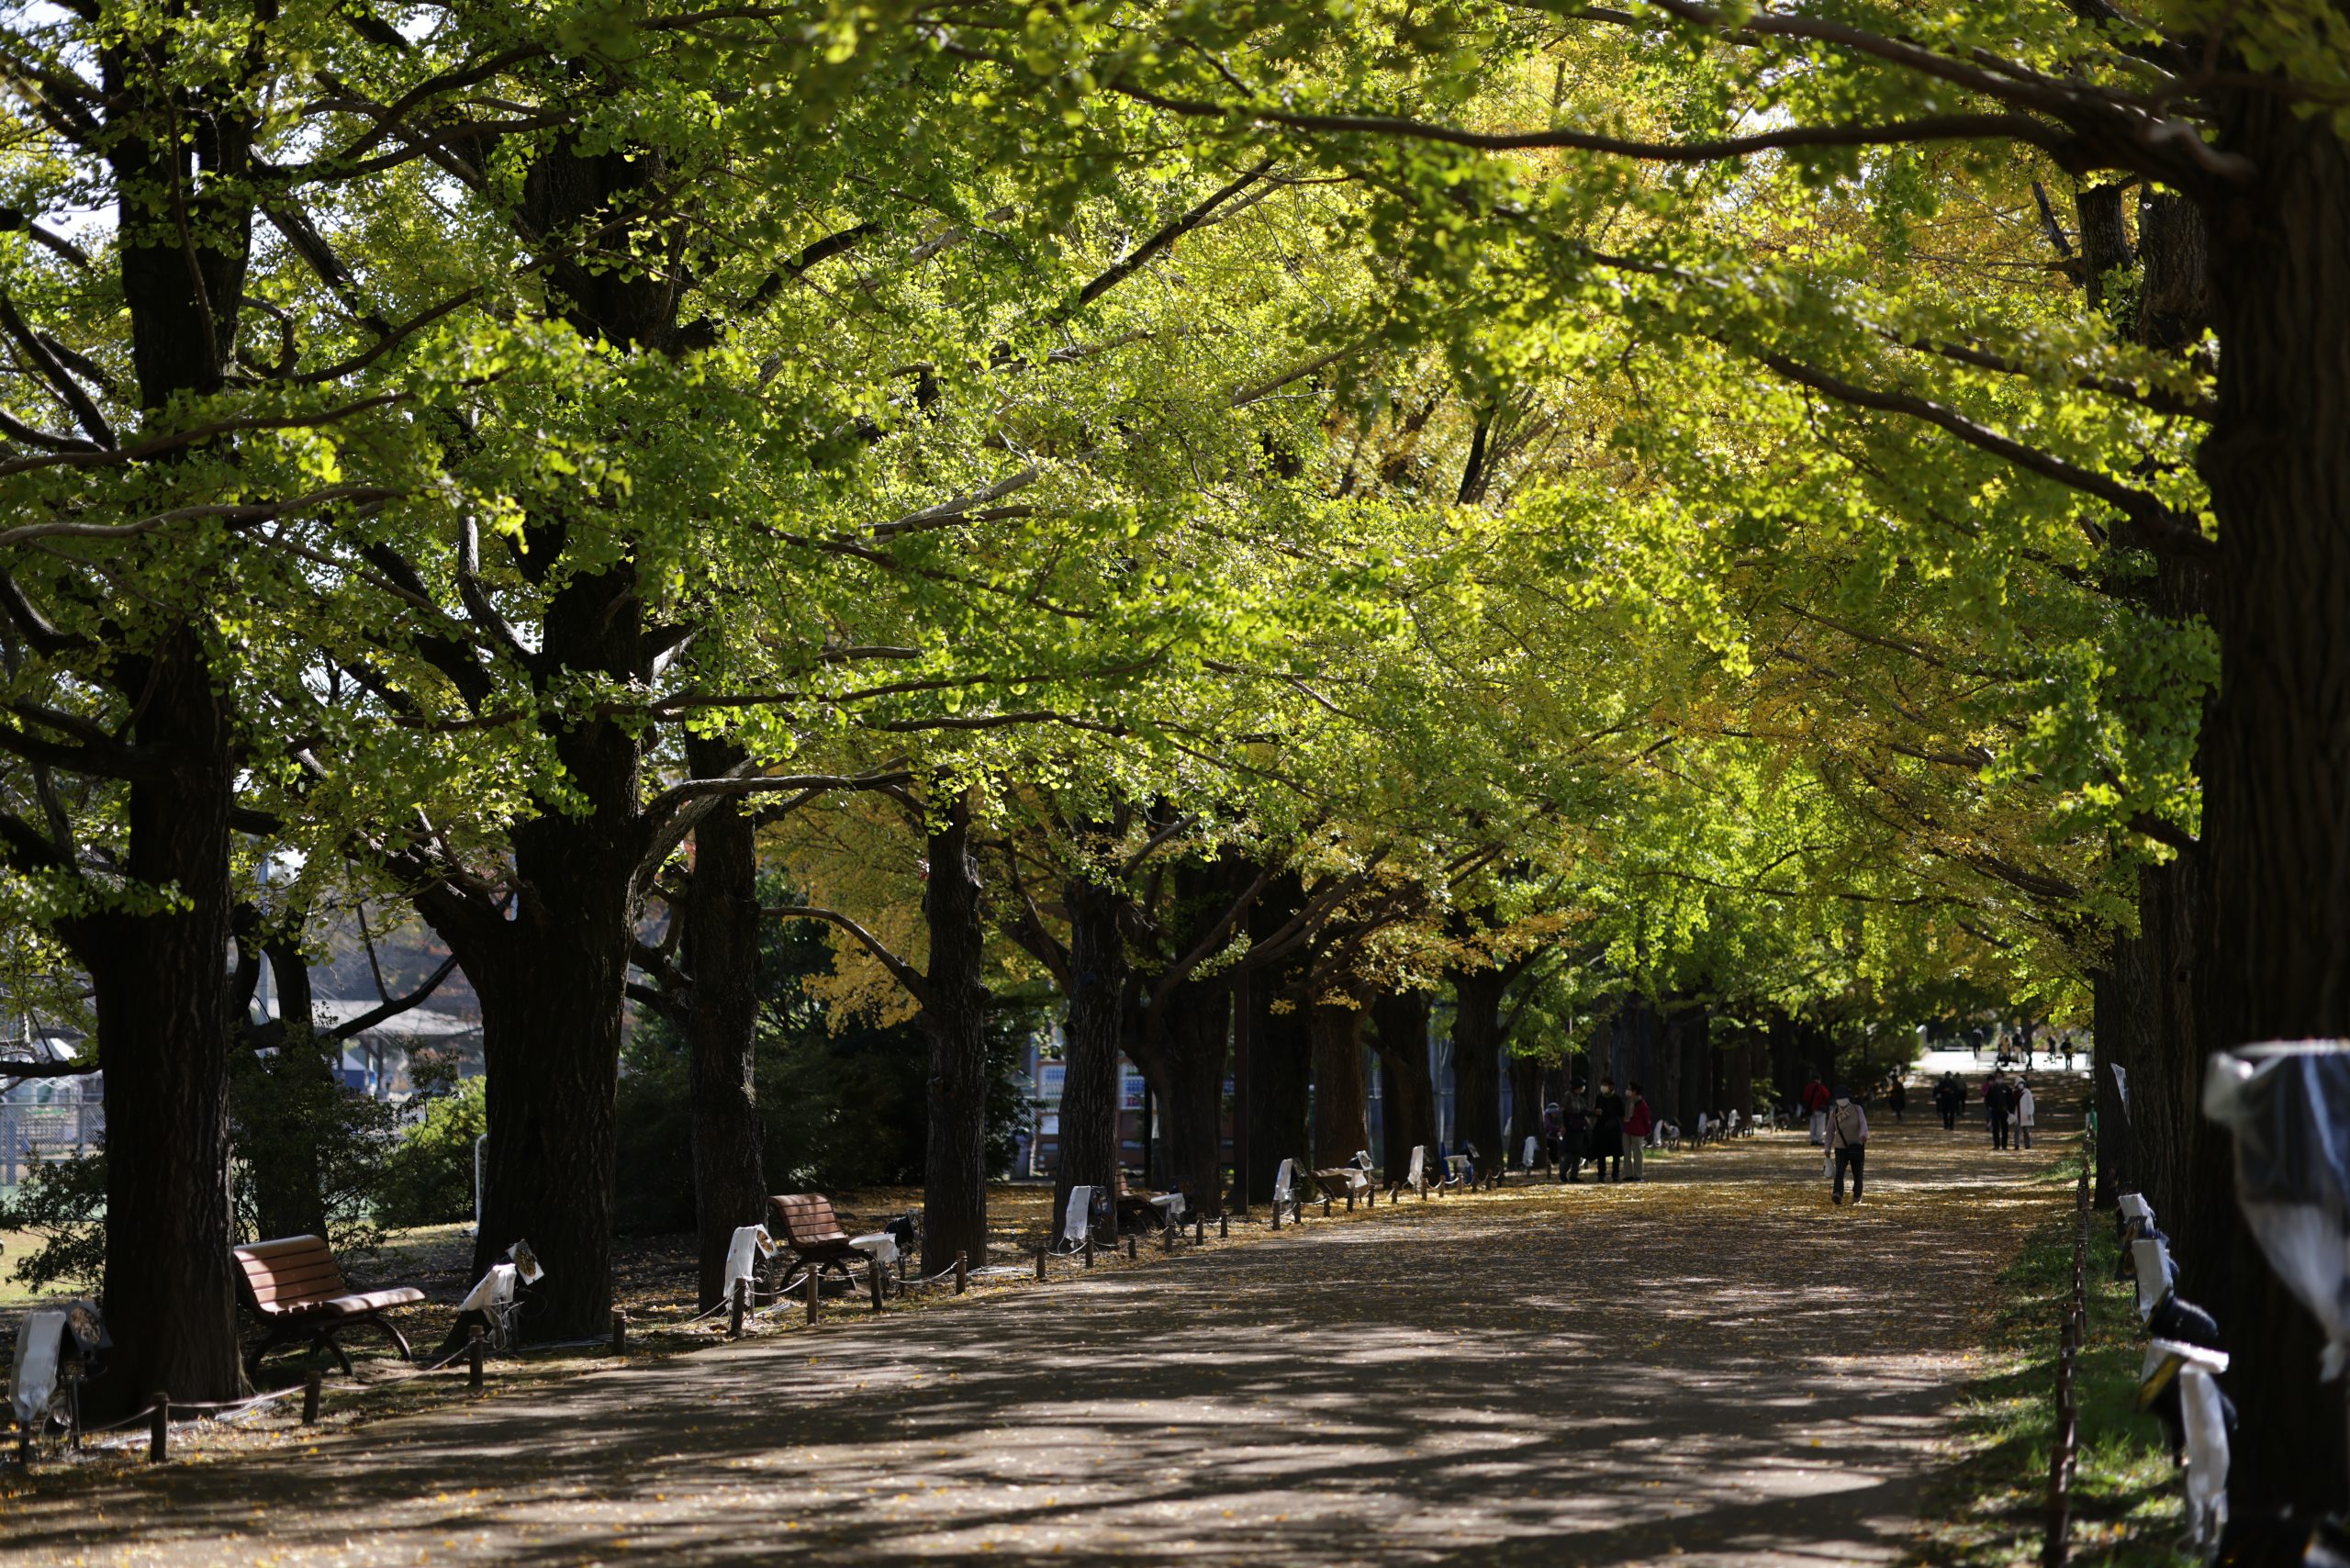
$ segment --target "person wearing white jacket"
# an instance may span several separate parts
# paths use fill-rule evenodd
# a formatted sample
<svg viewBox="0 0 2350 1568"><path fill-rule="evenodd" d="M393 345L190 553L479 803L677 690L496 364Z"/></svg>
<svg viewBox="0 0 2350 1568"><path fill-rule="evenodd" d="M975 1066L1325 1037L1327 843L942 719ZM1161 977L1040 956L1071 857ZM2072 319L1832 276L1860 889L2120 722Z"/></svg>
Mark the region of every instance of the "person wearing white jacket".
<svg viewBox="0 0 2350 1568"><path fill-rule="evenodd" d="M2015 1117L2017 1146L2020 1149L2028 1149L2033 1147L2032 1135L2035 1123L2036 1103L2028 1081L2020 1082Z"/></svg>
<svg viewBox="0 0 2350 1568"><path fill-rule="evenodd" d="M1829 1146L1833 1170L1832 1202L1842 1204L1846 1171L1850 1170L1853 1202L1856 1205L1861 1202L1868 1127L1864 1108L1841 1086L1827 1114Z"/></svg>

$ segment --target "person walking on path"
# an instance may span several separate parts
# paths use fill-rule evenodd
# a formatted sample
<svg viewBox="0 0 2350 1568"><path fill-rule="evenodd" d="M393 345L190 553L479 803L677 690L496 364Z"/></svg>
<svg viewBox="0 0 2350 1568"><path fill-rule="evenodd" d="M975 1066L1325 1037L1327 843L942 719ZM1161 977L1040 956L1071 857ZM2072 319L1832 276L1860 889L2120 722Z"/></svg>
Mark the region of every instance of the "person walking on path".
<svg viewBox="0 0 2350 1568"><path fill-rule="evenodd" d="M2014 1119L2016 1146L2020 1150L2032 1148L2032 1134L2036 1118L2036 1103L2028 1078L2017 1085Z"/></svg>
<svg viewBox="0 0 2350 1568"><path fill-rule="evenodd" d="M1892 1080L1887 1092L1887 1104L1894 1113L1897 1124L1903 1121L1907 1097L1906 1085L1897 1075Z"/></svg>
<svg viewBox="0 0 2350 1568"><path fill-rule="evenodd" d="M1807 1084L1800 1097L1800 1103L1809 1118L1810 1140L1814 1146L1824 1146L1827 1139L1827 1114L1831 1099L1830 1092L1816 1074Z"/></svg>
<svg viewBox="0 0 2350 1568"><path fill-rule="evenodd" d="M1954 1071L1946 1071L1937 1085L1935 1100L1946 1131L1954 1131L1956 1119L1963 1109L1966 1095L1963 1081Z"/></svg>
<svg viewBox="0 0 2350 1568"><path fill-rule="evenodd" d="M1868 1137L1868 1126L1864 1108L1840 1086L1830 1110L1830 1151L1833 1165L1832 1203L1842 1204L1846 1173L1851 1175L1852 1201L1856 1206L1862 1200L1865 1148Z"/></svg>
<svg viewBox="0 0 2350 1568"><path fill-rule="evenodd" d="M1561 1125L1560 1163L1560 1179L1565 1182L1580 1182L1582 1167L1587 1157L1589 1118L1586 1086L1582 1080L1572 1081L1561 1106Z"/></svg>
<svg viewBox="0 0 2350 1568"><path fill-rule="evenodd" d="M1628 1084L1628 1102L1624 1126L1624 1142L1631 1171L1628 1181L1639 1182L1644 1180L1644 1150L1655 1125L1652 1108L1645 1099L1639 1082L1630 1081Z"/></svg>
<svg viewBox="0 0 2350 1568"><path fill-rule="evenodd" d="M1615 1091L1613 1078L1602 1077L1599 1094L1595 1099L1591 1149L1595 1167L1595 1181L1621 1181L1624 1126L1627 1106L1624 1097Z"/></svg>
<svg viewBox="0 0 2350 1568"><path fill-rule="evenodd" d="M1995 1070L1984 1085L1982 1095L1993 1146L1997 1149L2006 1149L2009 1146L2010 1117L2014 1105L2009 1082L2001 1072Z"/></svg>
<svg viewBox="0 0 2350 1568"><path fill-rule="evenodd" d="M1541 1123L1542 1146L1546 1161L1552 1166L1560 1165L1561 1155L1562 1112L1559 1103L1554 1101L1546 1105ZM1560 1173L1562 1178L1564 1174L1562 1169Z"/></svg>

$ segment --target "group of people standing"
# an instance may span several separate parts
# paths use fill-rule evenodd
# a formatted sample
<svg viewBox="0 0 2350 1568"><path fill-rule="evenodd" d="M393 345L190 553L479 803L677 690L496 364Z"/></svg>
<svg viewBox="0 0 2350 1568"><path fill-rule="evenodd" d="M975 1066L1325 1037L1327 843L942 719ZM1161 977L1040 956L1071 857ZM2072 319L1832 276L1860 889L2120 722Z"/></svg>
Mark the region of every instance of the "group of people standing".
<svg viewBox="0 0 2350 1568"><path fill-rule="evenodd" d="M2036 1124L2036 1103L2028 1077L2010 1077L2003 1070L1995 1070L1982 1086L1981 1096L1994 1148L2030 1149L2032 1146L2032 1133ZM1957 1119L1969 1097L1965 1082L1955 1070L1945 1072L1936 1084L1933 1099L1946 1130L1955 1130Z"/></svg>
<svg viewBox="0 0 2350 1568"><path fill-rule="evenodd" d="M1628 1081L1621 1093L1611 1077L1602 1077L1597 1094L1587 1093L1584 1081L1572 1081L1564 1099L1547 1105L1543 1118L1544 1144L1561 1182L1580 1182L1585 1163L1595 1165L1595 1182L1644 1181L1643 1152L1656 1126L1655 1115L1638 1081ZM1628 1159L1631 1174L1623 1173Z"/></svg>

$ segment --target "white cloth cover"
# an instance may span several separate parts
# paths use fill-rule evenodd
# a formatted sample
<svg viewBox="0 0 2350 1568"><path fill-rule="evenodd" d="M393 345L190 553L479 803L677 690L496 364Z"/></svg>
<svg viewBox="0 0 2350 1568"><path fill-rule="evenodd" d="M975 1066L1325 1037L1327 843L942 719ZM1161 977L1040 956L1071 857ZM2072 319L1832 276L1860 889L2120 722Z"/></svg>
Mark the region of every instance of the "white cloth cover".
<svg viewBox="0 0 2350 1568"><path fill-rule="evenodd" d="M1063 1245L1074 1249L1082 1247L1090 1234L1093 1185L1082 1184L1072 1186L1064 1215L1061 1241Z"/></svg>
<svg viewBox="0 0 2350 1568"><path fill-rule="evenodd" d="M727 1257L722 1294L731 1298L737 1281L755 1281L757 1261L773 1255L775 1245L763 1225L739 1226L733 1234Z"/></svg>
<svg viewBox="0 0 2350 1568"><path fill-rule="evenodd" d="M1469 1178L1470 1162L1466 1154L1452 1154L1445 1157L1448 1182L1465 1182Z"/></svg>
<svg viewBox="0 0 2350 1568"><path fill-rule="evenodd" d="M47 1408L57 1382L59 1355L66 1326L66 1314L62 1310L39 1310L27 1314L18 1330L10 1388L11 1400L19 1427L30 1428Z"/></svg>
<svg viewBox="0 0 2350 1568"><path fill-rule="evenodd" d="M2215 1545L2227 1517L2226 1484L2231 1458L2220 1394L2209 1369L2190 1362L2178 1372L2180 1403L2186 1443L2186 1485L2188 1534L2200 1544Z"/></svg>
<svg viewBox="0 0 2350 1568"><path fill-rule="evenodd" d="M1278 1204L1290 1204L1297 1201L1294 1187L1296 1160L1285 1158L1278 1168L1274 1187L1273 1199Z"/></svg>
<svg viewBox="0 0 2350 1568"><path fill-rule="evenodd" d="M2125 1220L2137 1222L2143 1229L2153 1222L2154 1215L2150 1204L2139 1193L2121 1193L2117 1200L2118 1211Z"/></svg>
<svg viewBox="0 0 2350 1568"><path fill-rule="evenodd" d="M2127 1074L2125 1068L2118 1063L2109 1063L2109 1067L2115 1081L2117 1096L2125 1115L2129 1114Z"/></svg>
<svg viewBox="0 0 2350 1568"><path fill-rule="evenodd" d="M1344 1168L1350 1193L1361 1193L1369 1191L1371 1185L1370 1175L1367 1170L1351 1164Z"/></svg>
<svg viewBox="0 0 2350 1568"><path fill-rule="evenodd" d="M458 1310L462 1312L479 1310L487 1311L507 1305L514 1300L519 1274L516 1265L509 1263L494 1264L476 1284L460 1304Z"/></svg>
<svg viewBox="0 0 2350 1568"><path fill-rule="evenodd" d="M1368 1172L1373 1169L1373 1162L1369 1150L1358 1150L1351 1162L1363 1171Z"/></svg>
<svg viewBox="0 0 2350 1568"><path fill-rule="evenodd" d="M1180 1221L1187 1210L1186 1200L1181 1193L1169 1193L1155 1196L1148 1200L1151 1204L1160 1210L1164 1221L1170 1226Z"/></svg>
<svg viewBox="0 0 2350 1568"><path fill-rule="evenodd" d="M2132 1262L2137 1281L2137 1306L2142 1321L2148 1319L2154 1307L2170 1290L2174 1275L2166 1244L2157 1238L2142 1238L2132 1243Z"/></svg>
<svg viewBox="0 0 2350 1568"><path fill-rule="evenodd" d="M1427 1146L1415 1146L1412 1149L1406 1181L1407 1185L1416 1190L1424 1189L1427 1183Z"/></svg>
<svg viewBox="0 0 2350 1568"><path fill-rule="evenodd" d="M1525 1138L1522 1149L1522 1166L1529 1170L1538 1163L1540 1148L1540 1141L1538 1137L1530 1135Z"/></svg>
<svg viewBox="0 0 2350 1568"><path fill-rule="evenodd" d="M860 1235L850 1238L849 1245L866 1253L885 1268L894 1264L899 1255L898 1242L894 1234L885 1231Z"/></svg>

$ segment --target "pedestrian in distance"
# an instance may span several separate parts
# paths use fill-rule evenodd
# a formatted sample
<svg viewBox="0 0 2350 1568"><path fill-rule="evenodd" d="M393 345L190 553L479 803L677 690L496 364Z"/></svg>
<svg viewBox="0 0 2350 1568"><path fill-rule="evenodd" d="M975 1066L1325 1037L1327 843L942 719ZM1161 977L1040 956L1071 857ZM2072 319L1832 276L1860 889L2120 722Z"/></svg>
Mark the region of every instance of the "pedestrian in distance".
<svg viewBox="0 0 2350 1568"><path fill-rule="evenodd" d="M1897 1076L1890 1083L1886 1095L1887 1105L1894 1112L1897 1125L1903 1121L1907 1097L1906 1084Z"/></svg>
<svg viewBox="0 0 2350 1568"><path fill-rule="evenodd" d="M1800 1105L1809 1119L1810 1140L1815 1147L1824 1147L1827 1139L1827 1114L1832 1096L1816 1074L1807 1084L1800 1096Z"/></svg>
<svg viewBox="0 0 2350 1568"><path fill-rule="evenodd" d="M2010 1085L2002 1072L1996 1070L1986 1081L1981 1093L1994 1148L2003 1150L2009 1148L2010 1123L2014 1104Z"/></svg>
<svg viewBox="0 0 2350 1568"><path fill-rule="evenodd" d="M1624 1096L1616 1091L1612 1078L1603 1077L1594 1107L1591 1149L1595 1167L1595 1179L1602 1182L1621 1181L1624 1137L1624 1122L1628 1108Z"/></svg>
<svg viewBox="0 0 2350 1568"><path fill-rule="evenodd" d="M1581 1170L1588 1156L1589 1128L1589 1104L1585 1081L1578 1080L1572 1081L1561 1107L1561 1120L1560 1174L1561 1182L1581 1182Z"/></svg>
<svg viewBox="0 0 2350 1568"><path fill-rule="evenodd" d="M1966 1091L1964 1081L1955 1071L1945 1071L1937 1090L1937 1102L1946 1131L1954 1131L1957 1118L1962 1112L1966 1099Z"/></svg>
<svg viewBox="0 0 2350 1568"><path fill-rule="evenodd" d="M1829 1146L1833 1172L1831 1196L1833 1204L1842 1204L1846 1175L1850 1173L1852 1201L1856 1205L1862 1201L1865 1148L1868 1137L1868 1126L1864 1108L1841 1085L1830 1105Z"/></svg>
<svg viewBox="0 0 2350 1568"><path fill-rule="evenodd" d="M2032 1135L2036 1120L2036 1103L2027 1078L2017 1085L2014 1120L2016 1146L2019 1149L2029 1149L2033 1147Z"/></svg>
<svg viewBox="0 0 2350 1568"><path fill-rule="evenodd" d="M1552 1166L1560 1164L1561 1150L1562 1113L1559 1103L1554 1101L1547 1105L1541 1117L1542 1146L1546 1161Z"/></svg>
<svg viewBox="0 0 2350 1568"><path fill-rule="evenodd" d="M1640 1083L1630 1081L1628 1084L1628 1105L1624 1126L1624 1141L1631 1172L1628 1180L1637 1182L1644 1180L1643 1156L1645 1148L1655 1127L1655 1120L1651 1107L1643 1095Z"/></svg>

